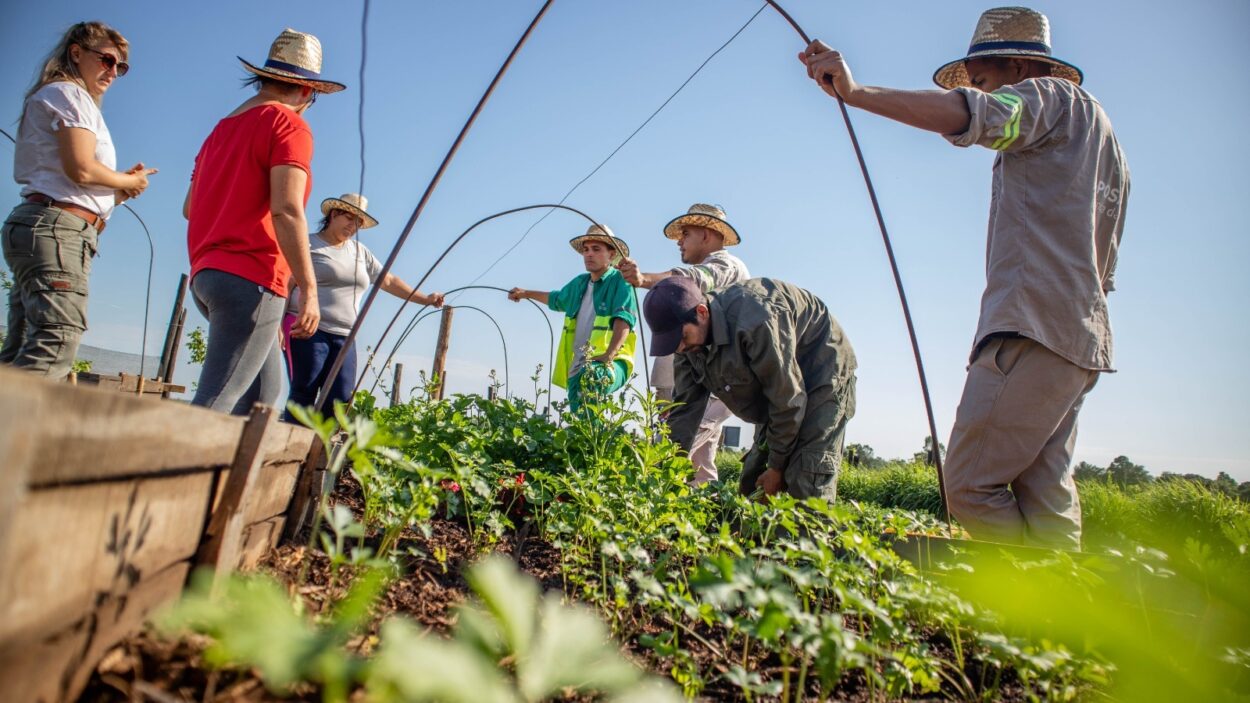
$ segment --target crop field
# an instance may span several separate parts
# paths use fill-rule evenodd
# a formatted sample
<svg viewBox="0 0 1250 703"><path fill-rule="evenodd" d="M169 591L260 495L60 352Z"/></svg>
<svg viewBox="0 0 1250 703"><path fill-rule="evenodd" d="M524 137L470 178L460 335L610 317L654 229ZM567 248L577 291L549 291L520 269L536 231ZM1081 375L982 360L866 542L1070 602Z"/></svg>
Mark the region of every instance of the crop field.
<svg viewBox="0 0 1250 703"><path fill-rule="evenodd" d="M895 541L945 533L933 470L917 464L843 470L837 502L753 501L738 495L734 455L721 453L721 482L691 489L689 461L659 432L655 407L642 399L612 399L588 415L553 423L525 400L460 396L375 410L370 397L358 396L356 406L306 420L326 441L341 433L329 459L333 483L303 544L285 545L268 555L260 572L236 577L215 590L202 578L181 601L104 659L83 700L255 700L394 701L961 700L1240 700L1250 695L1250 512L1245 504L1184 481L1129 492L1110 484L1084 484L1086 554L988 548L956 552L922 571L894 550Z"/></svg>

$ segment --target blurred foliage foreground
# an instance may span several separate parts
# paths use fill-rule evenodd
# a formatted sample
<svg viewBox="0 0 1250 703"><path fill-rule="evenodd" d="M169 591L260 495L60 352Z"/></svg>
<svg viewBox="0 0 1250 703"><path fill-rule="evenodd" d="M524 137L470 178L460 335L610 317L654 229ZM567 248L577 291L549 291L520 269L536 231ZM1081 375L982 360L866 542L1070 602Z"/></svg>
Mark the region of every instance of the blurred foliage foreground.
<svg viewBox="0 0 1250 703"><path fill-rule="evenodd" d="M280 585L266 575L238 577L215 592L204 580L158 621L167 634L195 632L211 638L206 655L215 666L253 666L274 693L311 682L326 701L533 701L567 697L649 701L701 696L790 700L943 698L958 700L1240 700L1250 691L1250 514L1243 503L1182 482L1125 490L1105 482L1081 485L1088 547L1085 554L958 546L923 573L890 548L895 539L943 533L933 471L919 464L843 469L837 503L781 497L764 503L737 495L734 456L721 453L722 481L691 489L692 465L658 428L658 407L651 399L616 397L554 423L525 400L459 396L444 402L421 400L380 410L363 394L332 417L300 416L331 445L331 472L350 471L362 488L364 509L354 512L324 499L308 546L324 553L350 591L335 607L310 615L300 597L302 583ZM473 599L460 609L451 639L423 630L400 615L378 623L371 610L389 583L434 562L446 569L446 554L416 554L403 535L436 528L440 520L456 520L467 529L475 552L486 556L499 541L522 530L558 549L564 593L545 595L502 556L487 557L466 573Z"/></svg>

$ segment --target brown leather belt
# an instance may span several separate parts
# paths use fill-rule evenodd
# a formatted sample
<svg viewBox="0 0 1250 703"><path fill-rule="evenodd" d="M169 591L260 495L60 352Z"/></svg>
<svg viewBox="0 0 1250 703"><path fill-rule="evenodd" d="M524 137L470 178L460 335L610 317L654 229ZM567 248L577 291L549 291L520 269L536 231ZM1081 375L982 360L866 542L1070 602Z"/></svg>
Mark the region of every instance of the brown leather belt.
<svg viewBox="0 0 1250 703"><path fill-rule="evenodd" d="M55 200L41 193L33 193L25 196L25 201L38 203L50 207L55 207L81 218L96 229L97 234L103 233L106 225L106 220L90 210L74 204Z"/></svg>

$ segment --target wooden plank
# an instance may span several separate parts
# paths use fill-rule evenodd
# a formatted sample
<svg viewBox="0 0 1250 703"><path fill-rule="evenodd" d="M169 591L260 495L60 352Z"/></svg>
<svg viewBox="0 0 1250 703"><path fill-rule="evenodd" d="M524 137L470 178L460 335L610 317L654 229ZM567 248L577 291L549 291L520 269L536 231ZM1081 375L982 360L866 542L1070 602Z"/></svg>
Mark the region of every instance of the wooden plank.
<svg viewBox="0 0 1250 703"><path fill-rule="evenodd" d="M27 492L27 475L34 465L39 445L30 435L23 421L29 414L40 414L43 396L35 395L20 402L0 402L0 468L3 478L0 482L0 571L7 570L6 565L17 563L11 558L12 541L16 537L13 527L20 503L24 500ZM0 383L7 382L16 371L0 368ZM4 388L0 386L0 397L4 392Z"/></svg>
<svg viewBox="0 0 1250 703"><path fill-rule="evenodd" d="M200 564L215 567L214 588L224 582L224 578L238 563L245 512L260 473L260 466L264 459L262 450L265 438L275 419L275 408L257 403L252 409L224 488L214 510L197 559Z"/></svg>
<svg viewBox="0 0 1250 703"><path fill-rule="evenodd" d="M200 473L180 476L58 488L54 490L31 492L16 510L8 559L0 569L0 644L30 640L32 636L56 632L84 616L103 598L124 595L149 574L159 572L173 563L190 559L199 547L212 473Z"/></svg>
<svg viewBox="0 0 1250 703"><path fill-rule="evenodd" d="M295 539L308 523L313 510L320 498L322 479L327 463L325 448L319 438L314 438L313 443L301 466L288 512L284 538Z"/></svg>
<svg viewBox="0 0 1250 703"><path fill-rule="evenodd" d="M107 651L126 636L138 630L155 610L180 595L190 568L190 561L181 561L150 575L124 593L106 595L81 618L55 634L34 637L25 641L9 641L0 646L0 681L4 682L4 700L19 701L76 701L96 665Z"/></svg>
<svg viewBox="0 0 1250 703"><path fill-rule="evenodd" d="M244 419L176 403L152 403L136 397L95 388L56 383L8 368L0 368L0 407L16 409L9 432L22 441L0 446L0 466L6 466L6 478L13 465L13 457L36 447L34 455L25 455L31 487L45 487L62 483L88 482L111 478L230 465L242 432Z"/></svg>
<svg viewBox="0 0 1250 703"><path fill-rule="evenodd" d="M262 521L255 522L245 527L240 552L240 559L237 567L241 570L249 570L254 568L260 561L281 539L286 519L285 514L280 514Z"/></svg>
<svg viewBox="0 0 1250 703"><path fill-rule="evenodd" d="M262 450L265 464L304 460L316 438L315 432L300 425L282 422L277 422L266 435Z"/></svg>
<svg viewBox="0 0 1250 703"><path fill-rule="evenodd" d="M243 515L243 525L249 525L279 515L284 515L289 508L301 462L296 461L264 466L259 469L259 475L253 488Z"/></svg>

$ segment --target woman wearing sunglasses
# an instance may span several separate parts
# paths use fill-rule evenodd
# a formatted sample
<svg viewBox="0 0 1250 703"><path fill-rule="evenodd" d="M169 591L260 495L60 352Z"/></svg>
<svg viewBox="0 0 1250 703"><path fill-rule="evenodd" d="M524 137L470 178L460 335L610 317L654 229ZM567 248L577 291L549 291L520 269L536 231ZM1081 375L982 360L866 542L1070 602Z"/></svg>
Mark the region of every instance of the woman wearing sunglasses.
<svg viewBox="0 0 1250 703"><path fill-rule="evenodd" d="M255 401L274 406L280 398L283 373L279 334L290 282L303 293L291 336L304 339L317 331L320 315L316 281L309 253L308 226L304 211L311 188L312 133L303 116L318 94L338 92L346 86L321 78L322 48L316 36L287 29L273 42L266 62L259 67L240 58L257 92L217 123L198 153L183 212L189 221L187 237L192 278L190 287L196 306L209 322L206 356L192 404L237 414L247 414Z"/></svg>
<svg viewBox="0 0 1250 703"><path fill-rule="evenodd" d="M14 279L9 295L8 334L0 351L0 362L58 379L67 376L86 325L88 280L99 237L116 204L143 193L154 170L139 163L124 172L117 171L114 145L100 109L103 96L117 77L127 74L128 42L115 30L99 22L83 22L71 27L47 58L25 100L19 125L14 162L14 178L21 187L21 202L11 211L2 228L3 253Z"/></svg>

